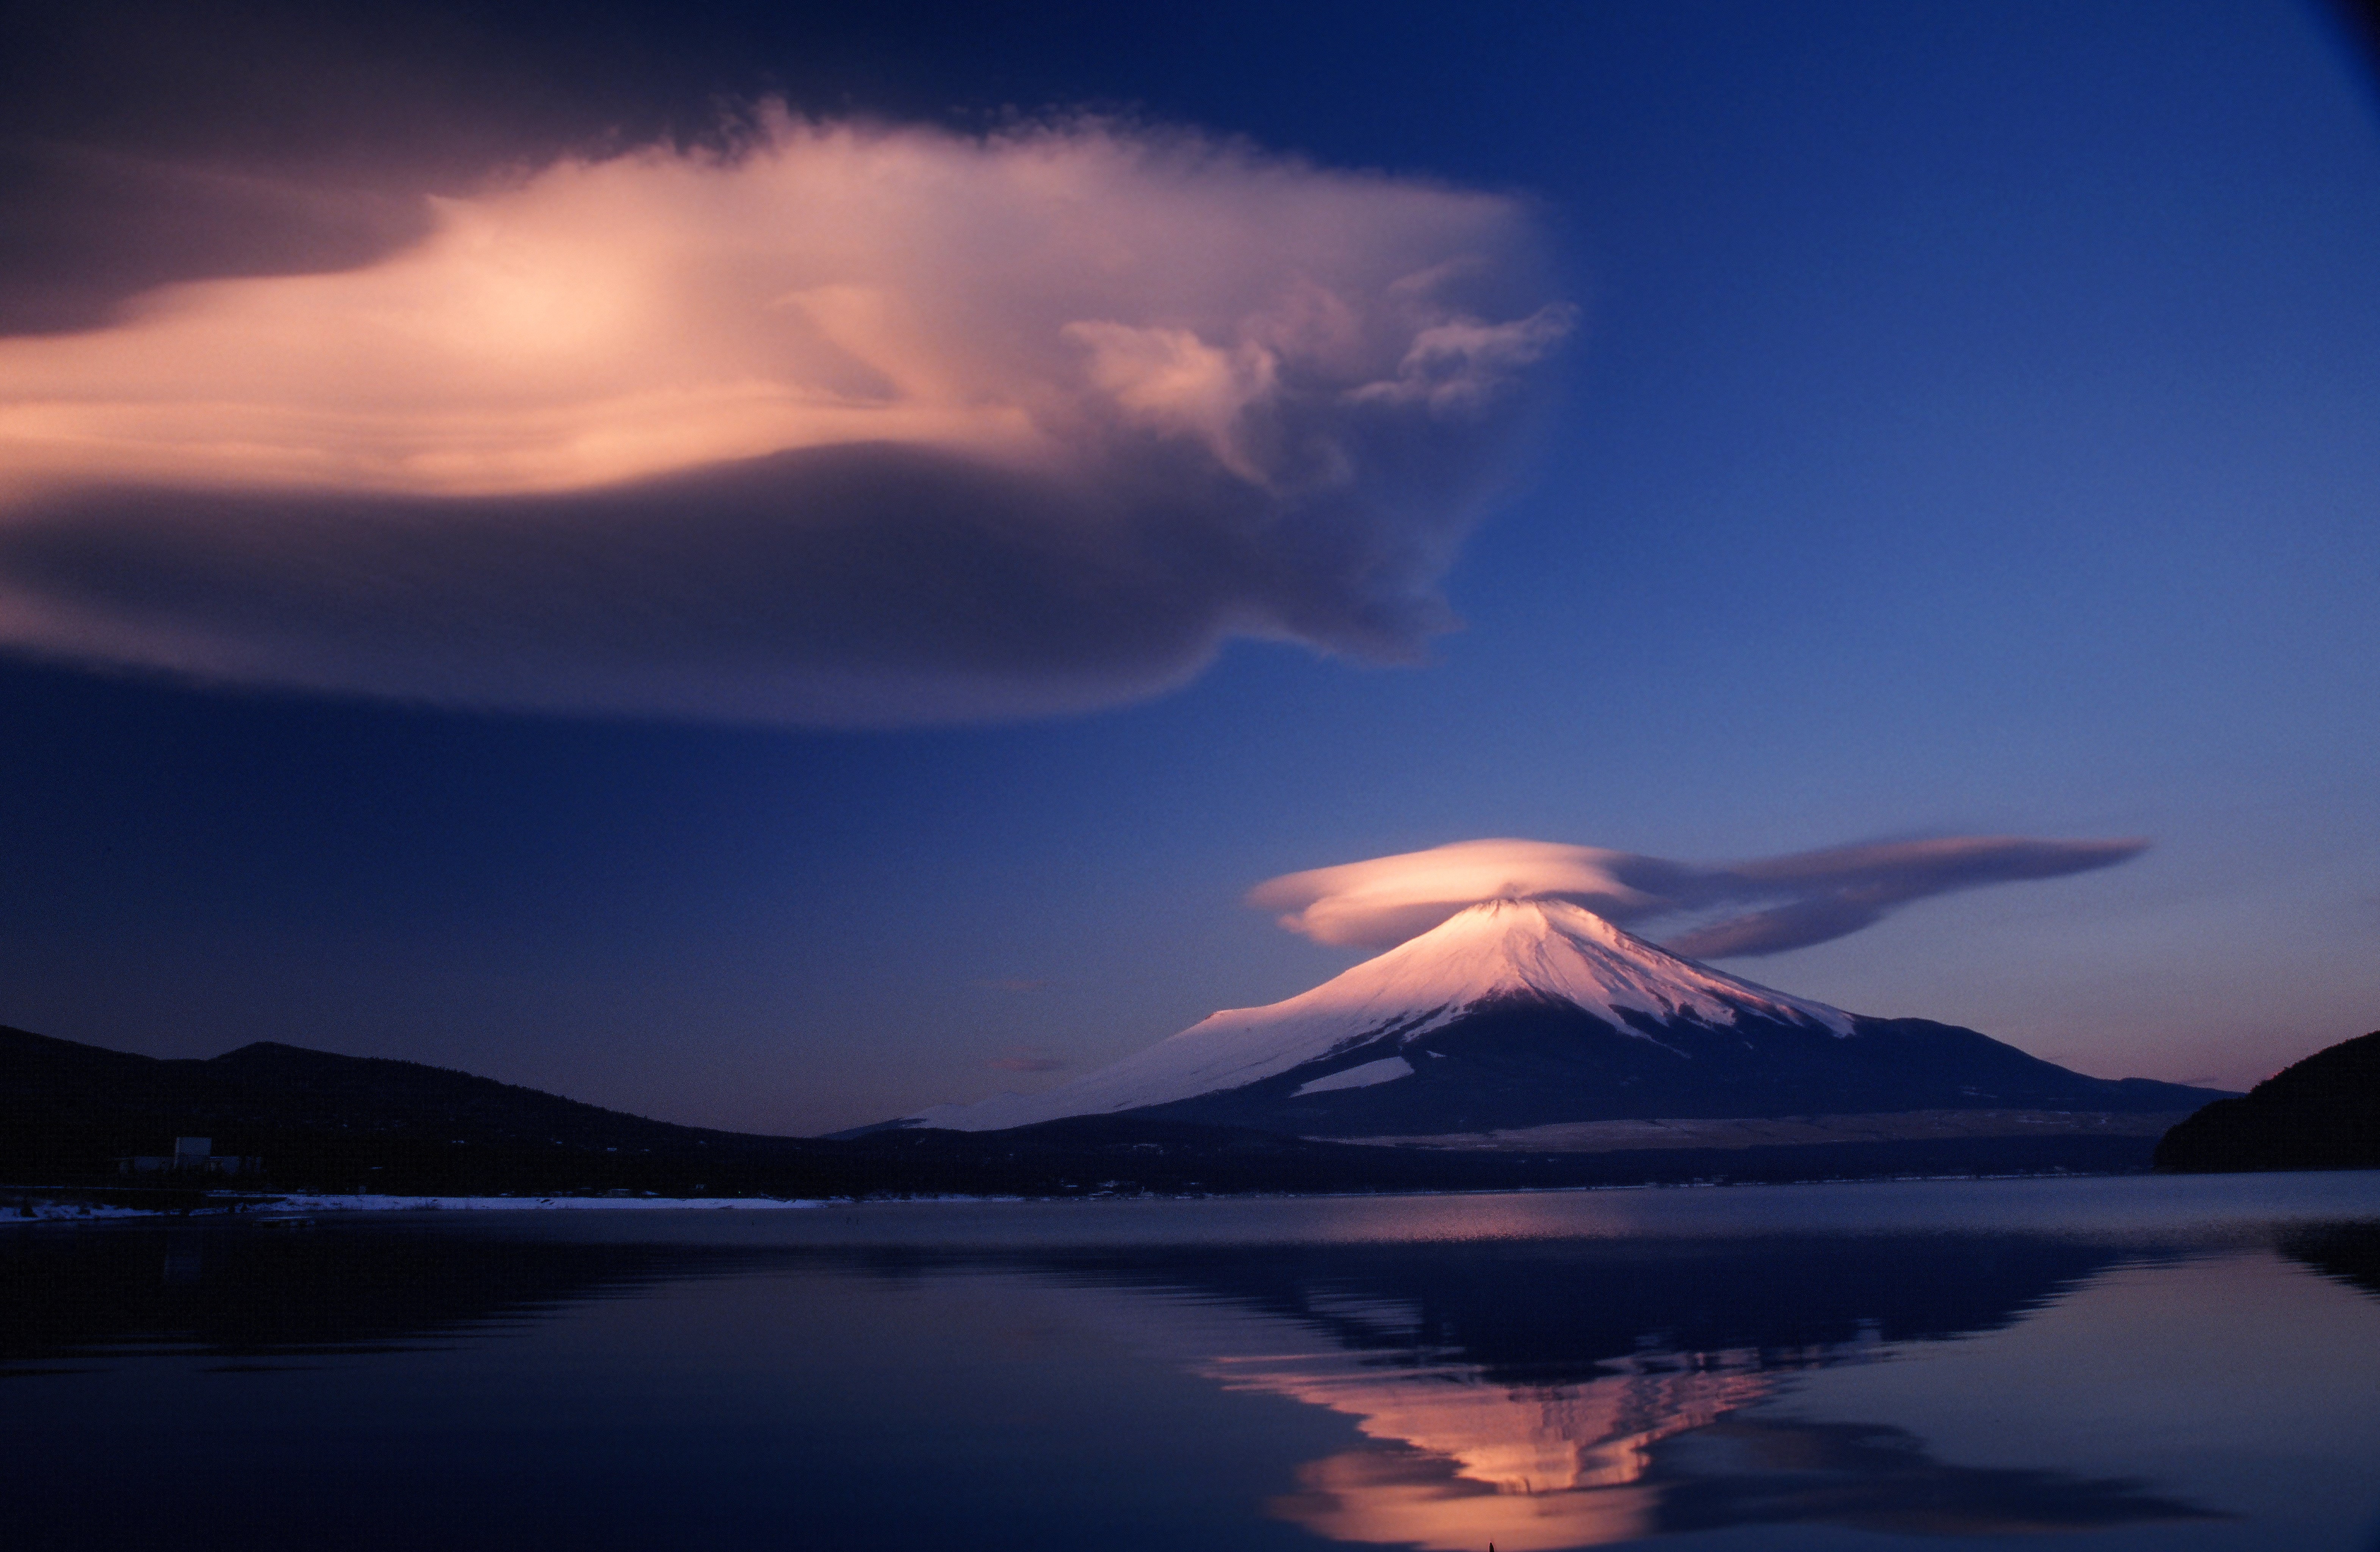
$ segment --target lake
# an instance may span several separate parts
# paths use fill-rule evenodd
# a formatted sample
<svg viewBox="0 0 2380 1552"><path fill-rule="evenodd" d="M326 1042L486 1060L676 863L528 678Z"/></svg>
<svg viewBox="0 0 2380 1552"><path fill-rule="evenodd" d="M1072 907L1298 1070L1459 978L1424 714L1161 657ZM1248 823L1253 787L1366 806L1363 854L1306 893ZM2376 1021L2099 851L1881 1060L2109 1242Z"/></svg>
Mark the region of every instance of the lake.
<svg viewBox="0 0 2380 1552"><path fill-rule="evenodd" d="M0 1487L10 1548L1285 1548L1398 1546L1510 1552L1654 1541L1682 1549L2057 1545L2074 1547L2380 1549L2380 1171L1301 1199L886 1204L769 1210L378 1213L0 1229Z"/></svg>

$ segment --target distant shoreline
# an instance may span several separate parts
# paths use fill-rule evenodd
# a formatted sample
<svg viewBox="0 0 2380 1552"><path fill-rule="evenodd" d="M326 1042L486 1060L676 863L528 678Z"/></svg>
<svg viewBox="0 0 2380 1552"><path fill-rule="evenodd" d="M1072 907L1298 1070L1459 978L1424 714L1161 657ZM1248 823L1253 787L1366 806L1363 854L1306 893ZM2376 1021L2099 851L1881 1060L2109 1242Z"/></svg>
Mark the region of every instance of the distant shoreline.
<svg viewBox="0 0 2380 1552"><path fill-rule="evenodd" d="M284 1220L317 1214L523 1211L781 1210L850 1205L832 1198L715 1197L661 1197L480 1195L294 1194L266 1196L230 1193L187 1206L128 1206L120 1203L73 1199L78 1193L0 1192L0 1224L134 1221L198 1217L212 1219L249 1218L259 1221Z"/></svg>
<svg viewBox="0 0 2380 1552"><path fill-rule="evenodd" d="M2052 1170L1853 1176L1801 1180L1714 1179L1573 1184L1319 1191L1054 1194L1049 1195L952 1193L854 1197L529 1195L294 1193L280 1196L226 1193L188 1206L134 1206L69 1199L78 1193L0 1189L0 1225L127 1222L197 1218L276 1222L313 1217L437 1212L769 1211L921 1206L1148 1202L1353 1200L1437 1196L1527 1195L1758 1187L2140 1178L2165 1171Z"/></svg>

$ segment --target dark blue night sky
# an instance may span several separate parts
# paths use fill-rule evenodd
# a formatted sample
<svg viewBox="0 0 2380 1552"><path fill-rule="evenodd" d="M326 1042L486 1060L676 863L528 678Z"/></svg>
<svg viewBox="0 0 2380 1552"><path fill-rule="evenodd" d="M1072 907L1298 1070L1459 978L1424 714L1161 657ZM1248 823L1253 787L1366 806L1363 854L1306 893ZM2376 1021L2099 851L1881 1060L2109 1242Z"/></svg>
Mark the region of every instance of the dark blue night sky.
<svg viewBox="0 0 2380 1552"><path fill-rule="evenodd" d="M773 1131L824 1131L1105 1061L1225 1007L1287 997L1355 958L1281 931L1240 897L1272 875L1479 837L1528 836L1706 862L1938 834L2148 838L2122 867L1917 903L1866 931L1726 968L1848 1009L1963 1023L2088 1073L2242 1085L2380 1018L2380 98L2337 14L2275 4L1354 6L1041 6L1014 20L972 6L247 7L200 28L166 6L9 6L1 42L0 620L1 1023L157 1055L206 1055L257 1037L456 1066L673 1120ZM1134 335L1074 333L1121 418L1057 482L800 467L801 491L917 490L1027 527L1131 494L1160 515L1125 561L1048 545L982 552L868 493L844 540L752 562L699 477L647 503L358 481L250 515L193 470L241 430L119 499L101 486L32 418L142 288L179 279L364 271L423 239L423 197L516 188L550 163L690 139L771 96L803 118L930 132L934 170L990 178L975 148L1040 129L1075 147L1199 134L1242 146L1183 186L1099 185L1066 239L1095 252L1106 220L1174 232L1184 296L1297 239L1280 212L1232 225L1274 178L1354 224L1298 261L1362 303L1378 254L1463 239L1495 261L1443 315L1507 329L1449 370L1502 373L1439 442L1328 409L1236 453L1189 397L1135 398L1150 341L1190 341L1189 302L1150 300ZM1042 283L965 188L905 204L866 188L851 197L917 298L966 294L970 361L1040 361L1018 338L1075 304L1062 255ZM504 575L518 634L451 624L513 551L454 539L428 561L336 547L273 571L321 523L395 534L453 500L489 502L487 521L628 532L650 568L533 555ZM785 712L717 685L778 662L668 658L671 689L627 692L678 640L643 620L642 576L683 614L784 612ZM1346 513L1283 496L1299 436L1355 449ZM258 374L310 350L392 397L339 334L254 347ZM211 400L137 347L106 391ZM1439 369L1417 333L1393 382L1328 401L1375 406ZM243 645L193 656L138 605ZM1436 575L1459 630L1401 613ZM883 715L820 709L832 668ZM1159 295L1133 271L1088 318ZM1131 574L1128 609L1085 581Z"/></svg>

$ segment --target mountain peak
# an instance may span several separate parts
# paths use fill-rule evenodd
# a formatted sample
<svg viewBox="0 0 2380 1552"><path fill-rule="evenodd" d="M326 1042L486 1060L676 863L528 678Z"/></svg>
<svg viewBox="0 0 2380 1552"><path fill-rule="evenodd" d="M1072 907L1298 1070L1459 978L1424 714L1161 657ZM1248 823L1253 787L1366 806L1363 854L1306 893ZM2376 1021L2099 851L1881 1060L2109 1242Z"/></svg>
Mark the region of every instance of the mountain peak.
<svg viewBox="0 0 2380 1552"><path fill-rule="evenodd" d="M1559 899L1534 896L1488 901L1297 997L1269 1006L1221 1011L1143 1051L1036 1096L1006 1094L974 1104L936 1106L910 1119L916 1124L975 1131L1005 1128L1060 1117L1141 1109L1258 1083L1342 1049L1390 1040L1402 1046L1484 1005L1516 1000L1571 1005L1634 1039L1654 1039L1636 1026L1681 1021L1727 1026L1743 1015L1840 1037L1852 1032L1852 1015L1720 974L1637 938L1581 906ZM1410 1070L1394 1057L1374 1063L1388 1077Z"/></svg>
<svg viewBox="0 0 2380 1552"><path fill-rule="evenodd" d="M1631 1012L1663 1020L1684 1017L1722 1025L1747 1012L1786 1022L1816 1024L1840 1036L1851 1033L1852 1016L1828 1005L1787 995L1702 966L1638 938L1582 906L1556 898L1535 896L1487 901L1296 999L1251 1013L1270 1013L1305 1005L1379 1008L1439 1002L1448 1015L1485 1000L1519 994L1571 1003L1624 1028ZM1435 1017L1412 1033L1445 1021Z"/></svg>

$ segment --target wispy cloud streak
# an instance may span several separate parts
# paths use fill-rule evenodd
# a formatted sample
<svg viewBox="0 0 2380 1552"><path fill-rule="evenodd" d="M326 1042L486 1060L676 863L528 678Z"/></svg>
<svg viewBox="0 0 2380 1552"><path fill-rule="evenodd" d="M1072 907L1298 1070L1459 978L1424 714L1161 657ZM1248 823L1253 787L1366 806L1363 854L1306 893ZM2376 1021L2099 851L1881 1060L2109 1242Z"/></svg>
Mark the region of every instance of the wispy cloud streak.
<svg viewBox="0 0 2380 1552"><path fill-rule="evenodd" d="M1062 711L1150 695L1193 675L1228 637L1272 637L1373 661L1410 659L1450 620L1435 582L1498 484L1571 309L1544 295L1531 214L1512 199L1268 158L1246 149L1085 122L990 137L801 122L773 112L740 152L661 150L556 164L473 195L432 201L426 236L389 257L345 272L196 282L154 291L104 329L0 341L0 641L220 678L479 703L826 722L928 721Z"/></svg>
<svg viewBox="0 0 2380 1552"><path fill-rule="evenodd" d="M1260 884L1246 897L1250 905L1278 913L1281 927L1325 943L1383 949L1425 932L1472 904L1498 898L1549 897L1572 901L1621 924L1650 929L1668 920L1678 928L1668 947L1694 958L1746 957L1780 952L1844 937L1919 899L1993 884L2065 876L2116 865L2146 850L2145 840L2079 841L1981 836L1890 842L1835 848L1715 867L1703 867L1607 849L1516 839L1480 840L1288 875Z"/></svg>

